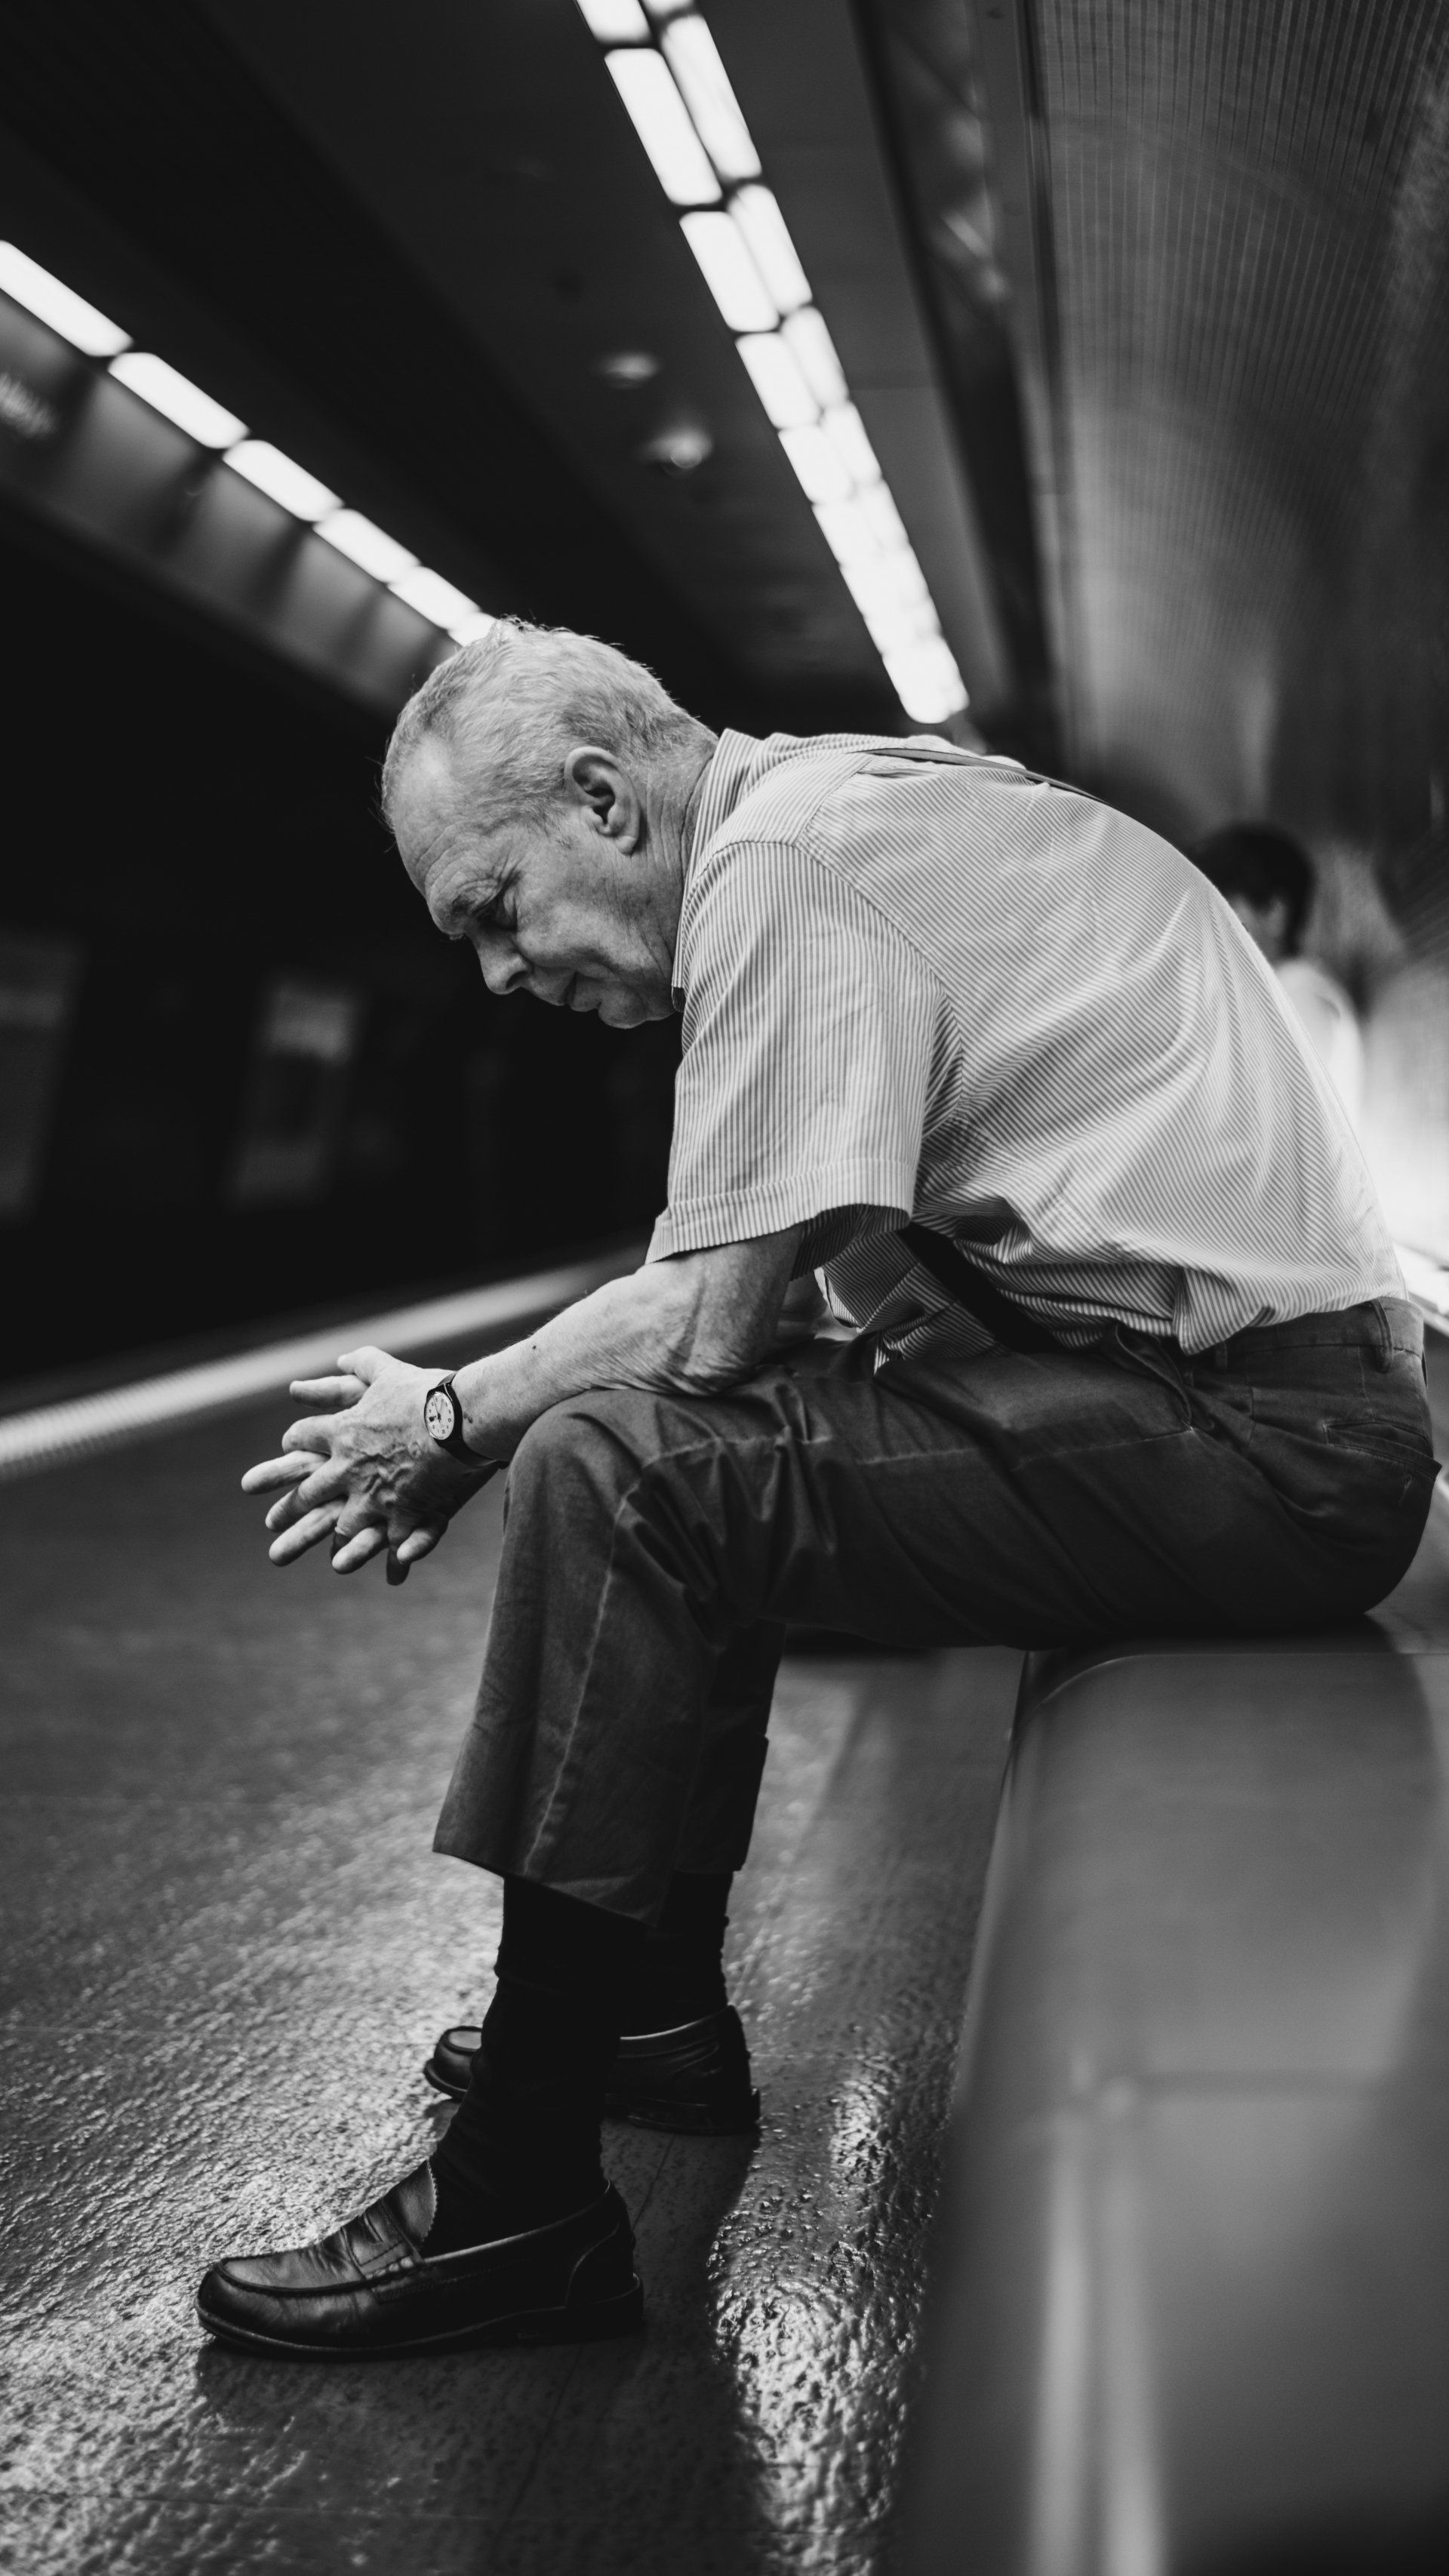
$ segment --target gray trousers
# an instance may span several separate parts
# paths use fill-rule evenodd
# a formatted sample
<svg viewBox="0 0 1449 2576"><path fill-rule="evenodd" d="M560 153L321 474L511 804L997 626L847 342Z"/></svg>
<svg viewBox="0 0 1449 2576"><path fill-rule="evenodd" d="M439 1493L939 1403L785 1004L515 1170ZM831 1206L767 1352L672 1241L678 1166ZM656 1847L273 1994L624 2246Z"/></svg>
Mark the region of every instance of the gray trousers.
<svg viewBox="0 0 1449 2576"><path fill-rule="evenodd" d="M850 1630L891 1649L977 1641L1039 1646L1149 1633L1261 1633L1318 1628L1362 1613L1407 1570L1427 1517L1434 1475L1417 1316L1387 1302L1246 1333L1201 1359L1117 1327L1094 1350L1025 1356L996 1349L972 1363L872 1371L870 1346L807 1345L720 1398L621 1391L589 1393L554 1407L529 1430L510 1467L498 1588L477 1707L438 1822L437 1849L646 1921L654 1918L673 1869L731 1870L744 1859L763 1766L769 1707L787 1621Z"/></svg>

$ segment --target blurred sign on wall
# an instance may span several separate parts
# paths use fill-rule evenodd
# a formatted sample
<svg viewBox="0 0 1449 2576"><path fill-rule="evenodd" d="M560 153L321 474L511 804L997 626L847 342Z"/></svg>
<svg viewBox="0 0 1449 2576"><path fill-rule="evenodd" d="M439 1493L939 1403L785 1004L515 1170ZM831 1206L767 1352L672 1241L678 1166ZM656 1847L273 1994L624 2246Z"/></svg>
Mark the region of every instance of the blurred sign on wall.
<svg viewBox="0 0 1449 2576"><path fill-rule="evenodd" d="M333 1176L351 1070L357 1055L365 1005L357 991L297 976L278 976L263 989L229 1194L235 1204L251 1207L307 1204L323 1196Z"/></svg>
<svg viewBox="0 0 1449 2576"><path fill-rule="evenodd" d="M70 942L24 932L0 931L0 1218L21 1218L28 1213L37 1191L80 978L81 952Z"/></svg>

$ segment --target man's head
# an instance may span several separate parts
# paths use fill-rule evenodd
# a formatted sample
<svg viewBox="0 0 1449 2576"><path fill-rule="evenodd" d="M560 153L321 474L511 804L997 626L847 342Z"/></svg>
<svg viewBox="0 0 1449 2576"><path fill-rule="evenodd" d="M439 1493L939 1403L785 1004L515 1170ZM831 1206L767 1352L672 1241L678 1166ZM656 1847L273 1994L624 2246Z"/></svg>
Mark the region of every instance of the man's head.
<svg viewBox="0 0 1449 2576"><path fill-rule="evenodd" d="M1191 849L1190 858L1228 900L1268 960L1275 966L1298 953L1313 890L1312 864L1298 843L1289 834L1267 824L1241 822L1225 825Z"/></svg>
<svg viewBox="0 0 1449 2576"><path fill-rule="evenodd" d="M672 701L651 672L597 639L502 620L435 670L398 718L384 764L381 801L407 869L441 931L472 943L491 991L518 991L625 1026L670 1015L673 959L683 881L685 812L716 737Z"/></svg>

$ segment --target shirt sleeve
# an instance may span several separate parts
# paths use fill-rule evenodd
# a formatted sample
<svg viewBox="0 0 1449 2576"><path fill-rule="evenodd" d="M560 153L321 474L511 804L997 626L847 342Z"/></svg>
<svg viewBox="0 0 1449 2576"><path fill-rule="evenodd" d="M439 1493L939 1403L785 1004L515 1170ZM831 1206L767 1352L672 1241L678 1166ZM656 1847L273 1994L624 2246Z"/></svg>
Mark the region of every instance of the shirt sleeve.
<svg viewBox="0 0 1449 2576"><path fill-rule="evenodd" d="M685 993L682 1061L677 1079L667 1209L656 1225L650 1259L772 1232L851 1206L911 1214L920 1155L937 1008L934 980L903 933L833 869L794 844L746 843L709 853L705 881L688 902L678 969Z"/></svg>

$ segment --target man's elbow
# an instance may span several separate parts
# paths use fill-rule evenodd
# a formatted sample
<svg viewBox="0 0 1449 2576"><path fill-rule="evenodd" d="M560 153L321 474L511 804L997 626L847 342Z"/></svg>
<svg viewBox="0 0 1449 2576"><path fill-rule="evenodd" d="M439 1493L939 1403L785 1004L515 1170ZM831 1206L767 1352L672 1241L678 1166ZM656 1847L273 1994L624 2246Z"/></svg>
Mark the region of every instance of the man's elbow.
<svg viewBox="0 0 1449 2576"><path fill-rule="evenodd" d="M671 1391L702 1397L723 1396L734 1390L760 1367L769 1351L771 1336L763 1326L738 1318L695 1314L672 1336L666 1372Z"/></svg>
<svg viewBox="0 0 1449 2576"><path fill-rule="evenodd" d="M730 1393L756 1371L765 1357L765 1349L741 1348L737 1343L700 1340L679 1356L679 1391L703 1397L721 1396Z"/></svg>
<svg viewBox="0 0 1449 2576"><path fill-rule="evenodd" d="M730 1393L759 1369L774 1347L796 1231L763 1244L731 1246L656 1266L660 1275L650 1291L659 1298L655 1326L667 1357L663 1373L672 1392L715 1398Z"/></svg>

